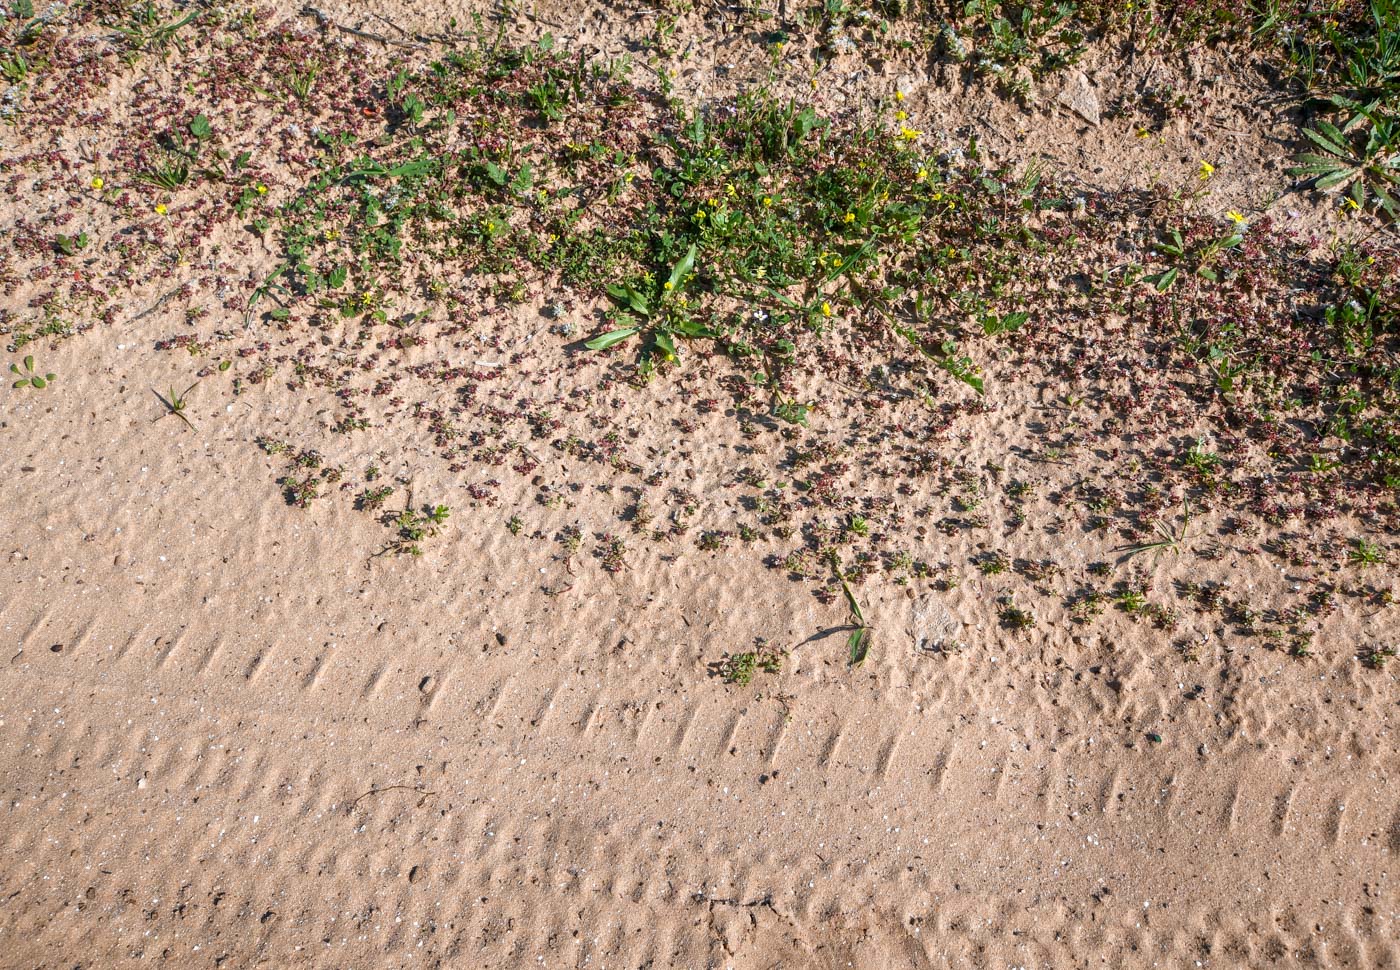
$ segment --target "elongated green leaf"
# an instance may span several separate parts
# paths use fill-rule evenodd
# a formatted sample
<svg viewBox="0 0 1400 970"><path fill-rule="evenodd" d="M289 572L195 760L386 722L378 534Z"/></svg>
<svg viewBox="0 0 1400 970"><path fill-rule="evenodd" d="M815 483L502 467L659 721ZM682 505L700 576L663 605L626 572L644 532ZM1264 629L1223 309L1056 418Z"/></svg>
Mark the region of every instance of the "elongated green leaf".
<svg viewBox="0 0 1400 970"><path fill-rule="evenodd" d="M664 331L658 331L655 335L654 339L657 346L668 359L672 359L676 356L677 350L673 339L670 334Z"/></svg>
<svg viewBox="0 0 1400 970"><path fill-rule="evenodd" d="M1314 184L1315 188L1320 190L1324 190L1346 182L1353 178L1355 173L1349 170L1343 170L1324 175L1318 178Z"/></svg>
<svg viewBox="0 0 1400 970"><path fill-rule="evenodd" d="M639 328L631 327L611 331L584 343L589 350L604 350L631 337L638 332Z"/></svg>
<svg viewBox="0 0 1400 970"><path fill-rule="evenodd" d="M861 612L861 604L855 601L855 593L851 592L851 585L846 583L846 579L841 578L841 592L846 593L846 605L857 622L864 626L865 622L865 614Z"/></svg>
<svg viewBox="0 0 1400 970"><path fill-rule="evenodd" d="M669 278L669 290L675 292L681 287L685 279L691 272L693 268L697 251L697 245L692 243L683 257L674 266Z"/></svg>
<svg viewBox="0 0 1400 970"><path fill-rule="evenodd" d="M851 633L847 641L849 665L853 667L861 665L868 655L870 640L870 628L862 626Z"/></svg>
<svg viewBox="0 0 1400 970"><path fill-rule="evenodd" d="M1329 153L1348 159L1352 154L1346 145L1346 137L1333 125L1325 121L1319 121L1316 129L1306 129L1304 134L1311 141Z"/></svg>

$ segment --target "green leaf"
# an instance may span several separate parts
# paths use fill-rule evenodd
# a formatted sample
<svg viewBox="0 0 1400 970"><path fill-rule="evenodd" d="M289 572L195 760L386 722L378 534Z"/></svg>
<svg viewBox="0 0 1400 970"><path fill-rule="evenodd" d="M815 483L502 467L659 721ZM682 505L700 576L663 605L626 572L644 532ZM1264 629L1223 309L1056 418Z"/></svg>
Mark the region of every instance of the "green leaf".
<svg viewBox="0 0 1400 970"><path fill-rule="evenodd" d="M218 366L219 372L225 372L231 368L232 362L228 360L223 360Z"/></svg>
<svg viewBox="0 0 1400 970"><path fill-rule="evenodd" d="M676 346L672 337L664 331L658 331L655 335L654 339L657 346L668 359L674 359L677 352Z"/></svg>
<svg viewBox="0 0 1400 970"><path fill-rule="evenodd" d="M1355 173L1349 169L1343 169L1322 176L1317 179L1314 187L1320 190L1324 190L1346 182L1352 178Z"/></svg>
<svg viewBox="0 0 1400 970"><path fill-rule="evenodd" d="M46 381L41 377L36 375L30 379L30 385L37 389L43 389L46 385Z"/></svg>
<svg viewBox="0 0 1400 970"><path fill-rule="evenodd" d="M851 633L847 641L849 664L853 667L861 665L868 655L870 640L870 628L862 626Z"/></svg>
<svg viewBox="0 0 1400 970"><path fill-rule="evenodd" d="M1161 293L1170 288L1177 278L1179 274L1179 270L1174 267L1159 274L1144 277L1144 281L1153 285L1157 292Z"/></svg>
<svg viewBox="0 0 1400 970"><path fill-rule="evenodd" d="M329 275L325 280L330 288L338 288L344 284L348 276L348 267L342 266L337 266Z"/></svg>
<svg viewBox="0 0 1400 970"><path fill-rule="evenodd" d="M713 338L716 334L698 321L684 320L673 325L672 329L683 336L689 338Z"/></svg>
<svg viewBox="0 0 1400 970"><path fill-rule="evenodd" d="M683 257L674 266L669 278L669 291L673 293L677 292L683 284L685 277L689 275L693 267L697 251L696 244L692 243Z"/></svg>
<svg viewBox="0 0 1400 970"><path fill-rule="evenodd" d="M210 137L212 133L212 128L209 120L205 114L198 114L190 123L189 128L192 135L197 139L202 141Z"/></svg>
<svg viewBox="0 0 1400 970"><path fill-rule="evenodd" d="M618 303L631 309L645 317L651 316L647 300L644 296L629 285L605 284L605 291Z"/></svg>
<svg viewBox="0 0 1400 970"><path fill-rule="evenodd" d="M849 585L844 578L838 576L851 614L862 627L865 622L862 610Z"/></svg>
<svg viewBox="0 0 1400 970"><path fill-rule="evenodd" d="M584 343L589 350L604 350L631 337L638 332L639 328L631 327L611 331Z"/></svg>
<svg viewBox="0 0 1400 970"><path fill-rule="evenodd" d="M1304 133L1308 139L1328 153L1344 158L1350 158L1352 154L1347 146L1347 139L1336 127L1325 121L1319 121L1316 129L1307 129Z"/></svg>

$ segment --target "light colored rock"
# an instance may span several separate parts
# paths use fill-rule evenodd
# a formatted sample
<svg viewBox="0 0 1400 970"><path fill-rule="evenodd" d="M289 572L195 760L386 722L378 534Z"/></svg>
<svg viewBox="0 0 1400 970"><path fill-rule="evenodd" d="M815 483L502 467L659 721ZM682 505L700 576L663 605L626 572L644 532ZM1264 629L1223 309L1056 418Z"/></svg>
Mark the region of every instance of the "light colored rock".
<svg viewBox="0 0 1400 970"><path fill-rule="evenodd" d="M1069 109L1091 124L1097 126L1101 120L1101 107L1097 93L1092 84L1082 71L1073 71L1069 75L1065 86L1057 96L1057 102Z"/></svg>

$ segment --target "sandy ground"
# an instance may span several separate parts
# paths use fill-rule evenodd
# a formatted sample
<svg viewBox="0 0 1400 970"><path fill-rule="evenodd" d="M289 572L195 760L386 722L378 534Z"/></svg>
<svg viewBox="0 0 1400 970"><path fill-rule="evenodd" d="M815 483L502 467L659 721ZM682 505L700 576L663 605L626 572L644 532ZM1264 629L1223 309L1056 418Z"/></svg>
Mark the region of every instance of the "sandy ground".
<svg viewBox="0 0 1400 970"><path fill-rule="evenodd" d="M174 306L127 327L93 329L46 353L63 393L4 396L0 696L0 966L16 967L190 966L722 968L957 967L1396 967L1400 962L1396 883L1400 835L1394 675L1340 661L1301 666L1276 653L1226 650L1190 672L1120 622L1095 630L1091 642L970 629L975 657L928 657L914 647L930 609L967 617L990 591L975 584L938 603L891 588L873 594L882 648L858 671L845 667L838 613L753 556L669 555L645 545L616 576L562 561L555 545L518 541L493 518L460 515L422 560L372 556L385 530L340 502L296 510L280 499L273 462L249 445L254 436L313 417L311 403L204 398L196 431L157 415L170 357L152 349L179 317ZM707 666L759 635L792 649L784 671L742 690L724 685ZM716 494L739 439L716 419L674 461L694 466L696 492ZM1068 128L1045 153L1109 152L1098 135ZM441 23L445 10L408 3L382 13L414 28ZM598 491L578 500L596 518L622 510L624 497ZM323 8L343 22L384 30L344 3ZM599 48L625 30L584 17ZM1187 144L1159 157L1190 168ZM992 425L979 448L1003 441Z"/></svg>

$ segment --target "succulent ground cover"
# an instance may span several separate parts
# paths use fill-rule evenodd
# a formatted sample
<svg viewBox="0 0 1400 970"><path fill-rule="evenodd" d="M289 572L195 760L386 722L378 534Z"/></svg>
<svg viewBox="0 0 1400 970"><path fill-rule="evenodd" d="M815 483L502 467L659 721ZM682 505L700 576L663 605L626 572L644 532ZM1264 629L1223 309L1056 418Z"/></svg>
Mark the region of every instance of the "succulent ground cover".
<svg viewBox="0 0 1400 970"><path fill-rule="evenodd" d="M313 16L289 19L227 7L72 3L38 11L21 0L4 20L5 122L19 147L0 161L9 213L0 323L16 374L11 394L62 394L63 377L44 370L44 352L72 334L122 331L154 312L182 311L160 342L178 376L161 401L193 433L218 417L214 402L296 402L304 424L270 427L247 447L269 470L267 494L308 510L342 501L383 522L383 543L363 555L430 555L442 529L508 529L519 542L551 542L587 583L628 568L642 547L722 571L727 556L758 556L829 604L853 665L898 641L865 606L894 590L979 591L962 602L970 624L1023 637L1114 621L1153 629L1159 647L1194 663L1227 633L1291 653L1382 667L1391 655L1400 488L1400 257L1393 230L1400 40L1393 3L1103 5L967 3L931 11L829 4L782 18L747 15L764 75L739 93L697 103L674 80L683 48L664 10L643 62L564 50L549 33L522 45L485 18L447 38L368 37ZM1076 172L999 156L912 113L898 85L833 111L819 103L820 63L846 46L924 51L1019 98L1028 84L1071 68L1093 45L1173 52L1204 44L1236 48L1304 112L1286 153L1300 191L1350 215L1335 238L1301 237L1267 216L1212 208L1212 161L1130 191L1105 191ZM1158 90L1114 109L1148 138L1167 116L1193 110L1183 94ZM742 683L782 665L776 647L723 660L725 677ZM619 496L617 515L577 512L592 489ZM1250 559L1276 580L1240 588L1231 577ZM979 644L976 629L942 643L948 653ZM1353 640L1320 636L1341 615Z"/></svg>

